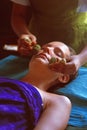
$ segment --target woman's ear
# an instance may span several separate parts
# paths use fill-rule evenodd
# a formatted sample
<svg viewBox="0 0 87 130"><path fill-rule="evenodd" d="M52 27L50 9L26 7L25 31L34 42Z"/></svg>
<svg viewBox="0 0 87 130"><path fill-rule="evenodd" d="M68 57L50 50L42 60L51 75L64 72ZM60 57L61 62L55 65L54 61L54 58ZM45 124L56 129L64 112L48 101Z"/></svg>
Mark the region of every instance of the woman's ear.
<svg viewBox="0 0 87 130"><path fill-rule="evenodd" d="M66 74L62 74L58 76L58 80L62 83L68 83L70 79L70 76Z"/></svg>

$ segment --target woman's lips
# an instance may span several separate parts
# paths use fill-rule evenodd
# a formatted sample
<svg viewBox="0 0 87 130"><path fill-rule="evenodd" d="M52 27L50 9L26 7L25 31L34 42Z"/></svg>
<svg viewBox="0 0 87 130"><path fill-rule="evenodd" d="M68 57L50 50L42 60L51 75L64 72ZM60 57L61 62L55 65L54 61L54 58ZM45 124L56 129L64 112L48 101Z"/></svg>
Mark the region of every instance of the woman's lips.
<svg viewBox="0 0 87 130"><path fill-rule="evenodd" d="M49 61L49 59L47 55L48 54L42 53L40 54L39 54L35 57L45 59L48 61Z"/></svg>

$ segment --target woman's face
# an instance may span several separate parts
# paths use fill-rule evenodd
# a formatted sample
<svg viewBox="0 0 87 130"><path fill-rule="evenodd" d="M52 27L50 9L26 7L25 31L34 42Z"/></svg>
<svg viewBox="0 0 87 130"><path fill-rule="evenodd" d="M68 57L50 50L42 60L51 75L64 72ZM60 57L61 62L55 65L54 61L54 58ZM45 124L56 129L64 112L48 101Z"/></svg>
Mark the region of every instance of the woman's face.
<svg viewBox="0 0 87 130"><path fill-rule="evenodd" d="M38 54L34 55L33 58L32 58L30 63L29 68L30 71L34 71L34 73L37 73L41 75L42 73L45 77L49 76L50 77L51 75L55 76L59 73L57 73L49 69L49 63L52 57L57 58L57 62L59 59L59 61L63 59L61 58L63 58L67 59L70 55L70 53L69 49L64 43L58 42L51 42L49 43L44 45L40 51L39 50Z"/></svg>

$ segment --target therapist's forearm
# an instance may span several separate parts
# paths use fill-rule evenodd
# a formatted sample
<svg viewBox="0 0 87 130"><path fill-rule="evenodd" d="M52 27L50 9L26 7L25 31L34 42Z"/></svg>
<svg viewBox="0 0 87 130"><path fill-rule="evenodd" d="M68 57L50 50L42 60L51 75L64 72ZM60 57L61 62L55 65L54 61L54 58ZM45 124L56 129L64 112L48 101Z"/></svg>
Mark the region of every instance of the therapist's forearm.
<svg viewBox="0 0 87 130"><path fill-rule="evenodd" d="M15 18L11 20L13 21L11 21L12 27L14 31L17 35L19 37L23 34L30 34L29 30L28 29L28 25L24 19L17 17L19 18L15 17L17 18L13 17Z"/></svg>
<svg viewBox="0 0 87 130"><path fill-rule="evenodd" d="M85 65L83 64L87 63L87 44L84 49L79 53L81 54L78 54L80 63L80 66Z"/></svg>

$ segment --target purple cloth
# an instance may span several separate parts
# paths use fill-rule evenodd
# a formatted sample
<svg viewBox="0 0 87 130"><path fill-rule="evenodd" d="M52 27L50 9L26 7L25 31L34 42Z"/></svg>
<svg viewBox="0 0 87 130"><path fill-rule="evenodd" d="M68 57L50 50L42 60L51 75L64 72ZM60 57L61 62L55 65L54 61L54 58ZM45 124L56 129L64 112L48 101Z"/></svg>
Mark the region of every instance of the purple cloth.
<svg viewBox="0 0 87 130"><path fill-rule="evenodd" d="M27 83L25 83L21 81L11 79L0 77L0 130L33 130L34 126L36 125L41 113L42 109L42 100L40 95L36 88L31 85Z"/></svg>

